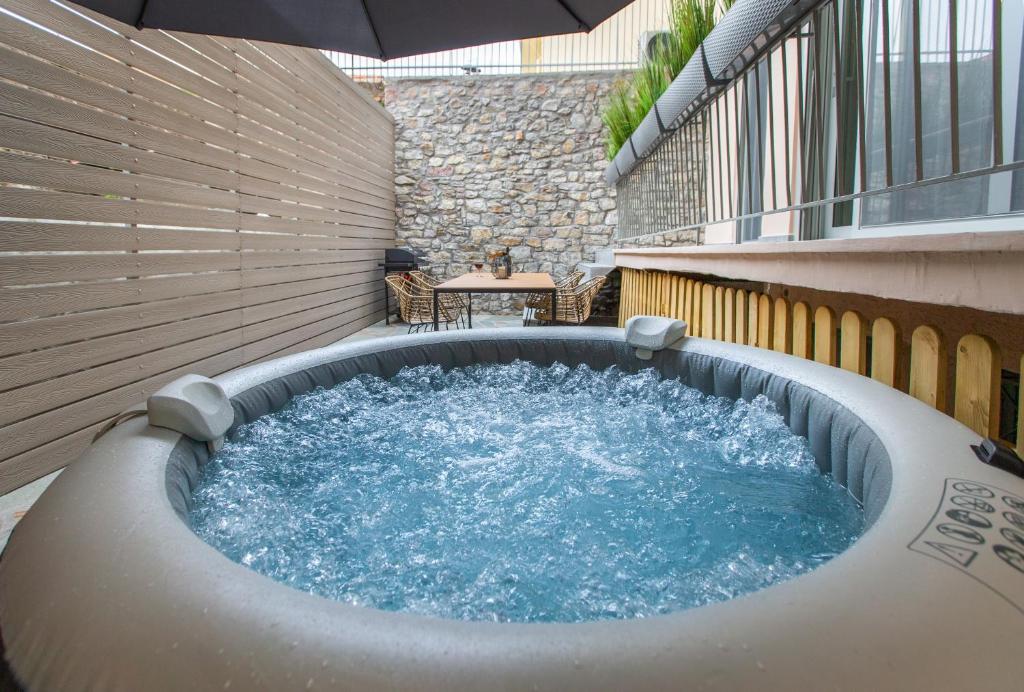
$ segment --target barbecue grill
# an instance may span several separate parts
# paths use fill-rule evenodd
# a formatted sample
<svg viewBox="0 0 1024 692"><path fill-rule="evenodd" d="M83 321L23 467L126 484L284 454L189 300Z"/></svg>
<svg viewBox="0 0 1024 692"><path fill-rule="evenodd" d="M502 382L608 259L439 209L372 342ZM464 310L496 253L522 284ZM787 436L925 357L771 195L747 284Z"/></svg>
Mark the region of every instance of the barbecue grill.
<svg viewBox="0 0 1024 692"><path fill-rule="evenodd" d="M385 252L384 261L377 264L383 268L385 277L391 273L403 273L418 270L422 256L408 248L387 248ZM385 282L384 288L385 296L385 314L386 324L390 325L390 299L388 286Z"/></svg>

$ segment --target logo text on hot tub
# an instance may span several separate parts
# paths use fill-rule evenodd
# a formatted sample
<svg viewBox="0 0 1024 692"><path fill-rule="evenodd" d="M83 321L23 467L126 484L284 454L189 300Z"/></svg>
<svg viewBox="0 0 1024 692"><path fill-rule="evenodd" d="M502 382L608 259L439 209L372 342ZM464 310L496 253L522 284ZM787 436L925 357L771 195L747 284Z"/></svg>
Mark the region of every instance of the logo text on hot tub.
<svg viewBox="0 0 1024 692"><path fill-rule="evenodd" d="M947 478L942 498L928 525L908 546L910 550L932 557L964 572L996 593L1024 614L1024 497L989 484L963 479Z"/></svg>

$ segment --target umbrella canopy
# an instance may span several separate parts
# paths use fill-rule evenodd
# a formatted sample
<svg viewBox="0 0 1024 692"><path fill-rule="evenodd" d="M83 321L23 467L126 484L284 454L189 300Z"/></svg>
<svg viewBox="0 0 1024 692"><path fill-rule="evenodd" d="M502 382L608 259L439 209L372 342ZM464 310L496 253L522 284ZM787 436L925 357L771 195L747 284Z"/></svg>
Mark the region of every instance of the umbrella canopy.
<svg viewBox="0 0 1024 692"><path fill-rule="evenodd" d="M507 40L588 31L632 1L628 0L76 0L78 4L139 28L153 28L258 40L346 52L383 60Z"/></svg>

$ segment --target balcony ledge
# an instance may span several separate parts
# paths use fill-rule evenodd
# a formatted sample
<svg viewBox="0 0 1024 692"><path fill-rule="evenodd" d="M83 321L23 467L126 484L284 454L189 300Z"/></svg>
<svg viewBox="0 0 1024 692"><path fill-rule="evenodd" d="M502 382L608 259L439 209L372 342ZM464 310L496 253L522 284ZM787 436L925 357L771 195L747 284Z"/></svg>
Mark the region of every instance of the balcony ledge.
<svg viewBox="0 0 1024 692"><path fill-rule="evenodd" d="M615 249L615 264L620 267L702 274L732 279L800 286L819 290L845 292L893 299L972 308L994 312L1024 314L1024 231L1014 231L785 242Z"/></svg>

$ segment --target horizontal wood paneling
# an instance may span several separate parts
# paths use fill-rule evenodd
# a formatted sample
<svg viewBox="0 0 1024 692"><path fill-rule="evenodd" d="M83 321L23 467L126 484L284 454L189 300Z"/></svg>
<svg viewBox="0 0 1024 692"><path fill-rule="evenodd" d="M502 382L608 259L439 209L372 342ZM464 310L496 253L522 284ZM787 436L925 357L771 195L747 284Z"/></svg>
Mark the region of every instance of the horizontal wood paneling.
<svg viewBox="0 0 1024 692"><path fill-rule="evenodd" d="M60 467L78 455L101 424L187 371L210 375L270 357L330 343L381 318L382 306L378 260L395 239L394 126L390 116L316 51L229 39L134 29L80 8L70 9L42 0L1 0L0 55L0 494Z"/></svg>
<svg viewBox="0 0 1024 692"><path fill-rule="evenodd" d="M392 240L385 233L380 237L365 234L349 236L337 235L298 235L275 233L235 232L229 229L219 230L175 229L149 227L141 231L137 226L103 224L79 224L39 223L28 221L0 222L0 252L107 252L193 250L269 250L273 249L306 250L319 249L323 250L381 248L390 246Z"/></svg>
<svg viewBox="0 0 1024 692"><path fill-rule="evenodd" d="M243 305L252 306L300 295L311 294L361 283L372 282L377 276L375 263L367 262L363 271L349 271L318 278L232 289L192 296L150 301L139 304L15 322L0 323L0 357L16 354L47 353L49 348L66 344L71 348L76 348L109 335L119 338L122 333L239 308Z"/></svg>
<svg viewBox="0 0 1024 692"><path fill-rule="evenodd" d="M332 292L329 296L315 294L248 309L218 314L218 320L201 319L189 324L178 326L178 334L168 331L168 341L161 346L135 334L122 335L118 360L16 388L16 396L4 397L0 404L0 425L5 425L59 408L67 402L88 399L97 392L133 383L141 377L155 376L174 366L186 364L234 348L240 348L251 340L259 340L343 313L354 307L360 307L380 292L365 284ZM41 375L39 360L35 359L35 376ZM33 372L22 364L24 371Z"/></svg>

